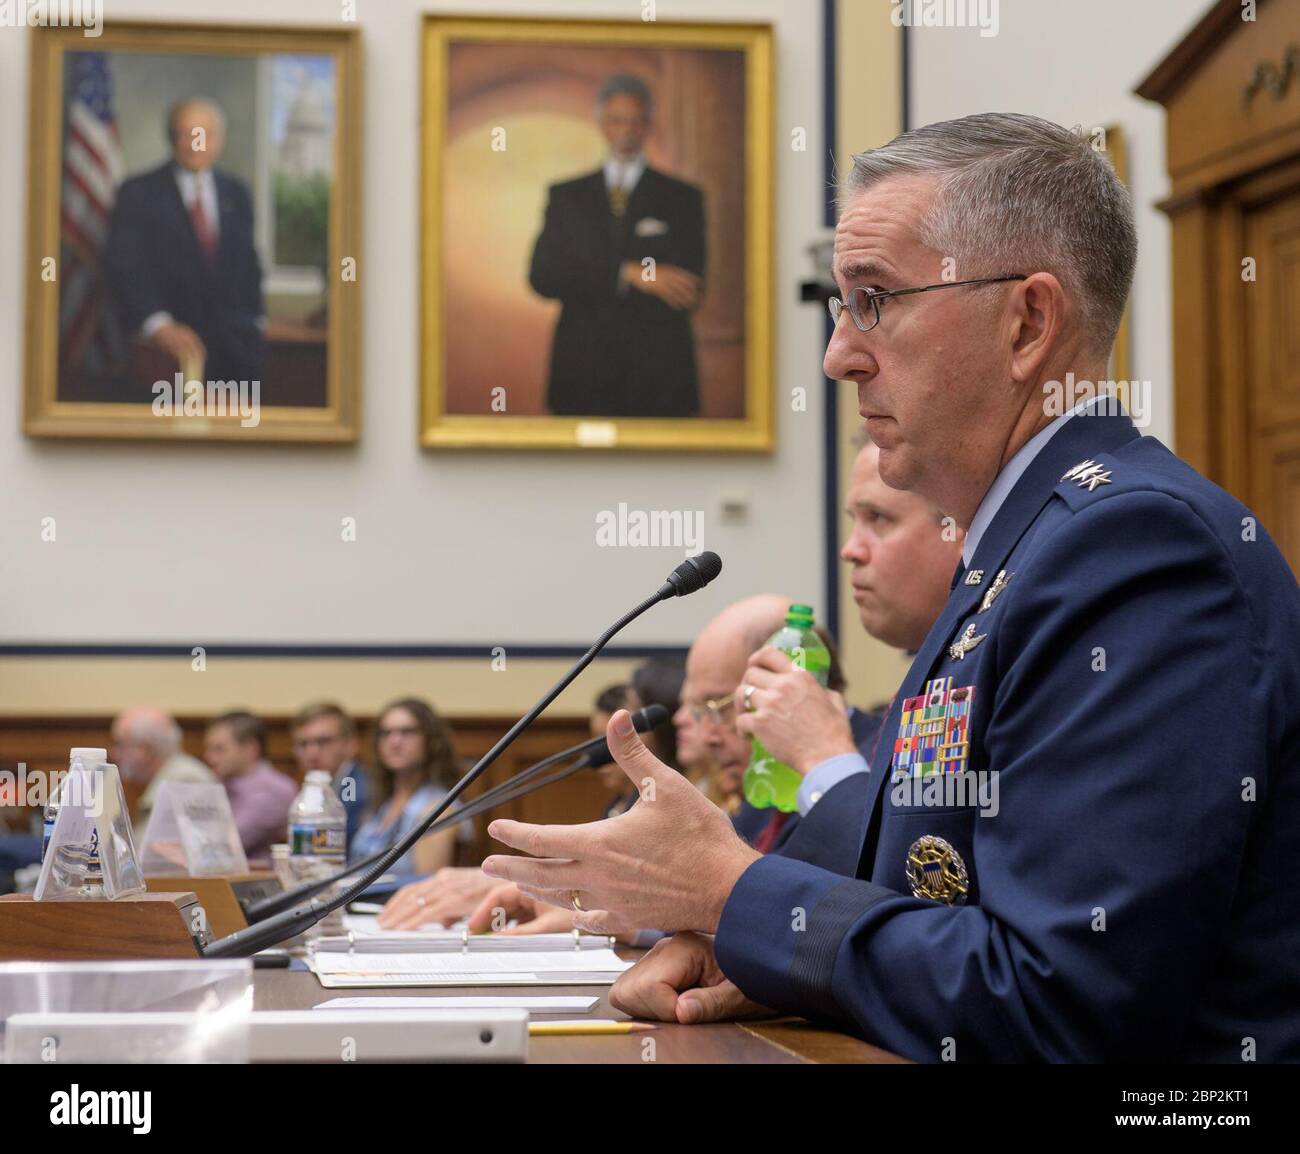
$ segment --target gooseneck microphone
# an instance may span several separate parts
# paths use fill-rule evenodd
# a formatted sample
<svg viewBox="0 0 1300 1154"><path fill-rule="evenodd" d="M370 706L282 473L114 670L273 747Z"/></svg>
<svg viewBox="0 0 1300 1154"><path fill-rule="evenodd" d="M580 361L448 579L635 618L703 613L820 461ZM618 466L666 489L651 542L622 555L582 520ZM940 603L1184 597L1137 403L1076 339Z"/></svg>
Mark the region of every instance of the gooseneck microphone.
<svg viewBox="0 0 1300 1154"><path fill-rule="evenodd" d="M574 771L606 764L611 760L606 737L595 737L552 755L526 768L469 802L466 809L450 813L426 830L426 835L468 819L485 810L532 791L515 791L558 763L577 756L578 761L568 769ZM344 878L377 863L387 852L387 847L372 855L348 864L328 878L307 882L287 891L269 896L249 905L243 913L250 926L284 911L331 887ZM668 720L669 712L664 706L655 704L633 712L632 719L635 728L639 733L654 729ZM538 787L551 781L559 777L538 782Z"/></svg>
<svg viewBox="0 0 1300 1154"><path fill-rule="evenodd" d="M352 901L401 858L468 788L559 695L587 667L616 634L663 599L691 594L714 580L721 572L721 560L715 553L705 552L678 565L659 589L612 624L549 691L497 741L489 751L456 784L427 817L344 890L328 898L316 898L212 942L201 949L204 957L246 957L301 933L337 909Z"/></svg>

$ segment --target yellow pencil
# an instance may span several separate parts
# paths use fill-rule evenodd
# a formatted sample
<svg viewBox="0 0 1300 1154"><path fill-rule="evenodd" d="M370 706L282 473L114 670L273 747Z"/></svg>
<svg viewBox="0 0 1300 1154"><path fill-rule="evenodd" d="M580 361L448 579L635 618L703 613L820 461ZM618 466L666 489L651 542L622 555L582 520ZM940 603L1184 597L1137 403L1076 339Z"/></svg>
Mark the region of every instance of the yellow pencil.
<svg viewBox="0 0 1300 1154"><path fill-rule="evenodd" d="M570 1021L534 1021L529 1024L529 1035L584 1035L607 1034L628 1034L656 1029L653 1024L629 1021L601 1020L586 1021L580 1020Z"/></svg>

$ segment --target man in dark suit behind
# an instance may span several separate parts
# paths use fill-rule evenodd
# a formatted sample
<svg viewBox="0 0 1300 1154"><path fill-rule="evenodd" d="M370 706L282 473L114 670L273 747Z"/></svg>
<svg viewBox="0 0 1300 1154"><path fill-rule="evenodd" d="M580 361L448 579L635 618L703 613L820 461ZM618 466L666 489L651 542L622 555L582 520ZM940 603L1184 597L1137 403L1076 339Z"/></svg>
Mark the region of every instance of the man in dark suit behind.
<svg viewBox="0 0 1300 1154"><path fill-rule="evenodd" d="M544 224L533 251L529 280L536 293L562 302L552 347L546 404L553 415L621 417L691 417L700 412L691 313L701 300L705 257L703 196L699 188L647 166L641 149L651 122L652 98L644 82L632 76L613 76L602 86L596 102L600 126L611 151L601 170L550 186Z"/></svg>
<svg viewBox="0 0 1300 1154"><path fill-rule="evenodd" d="M160 167L128 179L119 187L103 256L112 305L126 334L145 340L172 355L186 372L200 362L205 380L261 380L266 352L261 266L253 243L253 219L250 193L243 181L215 169L225 144L225 118L214 102L196 97L173 105L167 120L173 158Z"/></svg>

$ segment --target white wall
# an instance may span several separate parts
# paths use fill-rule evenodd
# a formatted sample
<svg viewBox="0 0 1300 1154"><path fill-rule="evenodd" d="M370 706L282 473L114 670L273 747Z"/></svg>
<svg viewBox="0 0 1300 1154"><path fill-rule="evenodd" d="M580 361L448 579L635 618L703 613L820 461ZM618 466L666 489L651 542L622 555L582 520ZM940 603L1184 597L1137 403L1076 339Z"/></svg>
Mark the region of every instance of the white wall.
<svg viewBox="0 0 1300 1154"><path fill-rule="evenodd" d="M723 603L762 589L782 590L820 606L823 588L820 350L821 313L796 302L796 284L808 271L803 247L818 234L822 173L820 7L780 0L658 0L657 19L771 21L776 25L776 375L778 450L770 457L422 452L417 443L419 90L421 5L413 0L358 0L364 52L363 438L356 449L295 446L74 443L28 440L19 432L27 111L27 33L0 28L0 469L0 643L31 642L581 644L659 583L684 554L672 549L600 549L595 546L595 513L627 501L631 508L704 510L704 544L724 557L724 575L708 593L658 609L622 639L653 644L684 644ZM106 0L107 17L332 25L339 20L340 0L152 0ZM636 0L552 2L441 2L436 10L640 19ZM720 525L719 499L737 491L750 501L747 521ZM792 413L788 393L796 383L811 387L809 411ZM794 125L807 129L808 151L795 154L787 143ZM340 542L340 518L357 518L357 543ZM40 541L41 519L56 518L57 542Z"/></svg>
<svg viewBox="0 0 1300 1154"><path fill-rule="evenodd" d="M1146 430L1172 446L1173 402L1169 231L1165 216L1152 206L1168 193L1164 164L1164 110L1131 94L1133 89L1209 7L1209 0L1168 0L1136 4L1129 0L1000 0L998 35L983 38L975 28L917 28L911 30L911 124L917 125L984 111L1013 111L1035 114L1068 126L1121 124L1127 137L1131 187L1137 215L1139 254L1131 305L1132 378L1150 382L1151 420Z"/></svg>

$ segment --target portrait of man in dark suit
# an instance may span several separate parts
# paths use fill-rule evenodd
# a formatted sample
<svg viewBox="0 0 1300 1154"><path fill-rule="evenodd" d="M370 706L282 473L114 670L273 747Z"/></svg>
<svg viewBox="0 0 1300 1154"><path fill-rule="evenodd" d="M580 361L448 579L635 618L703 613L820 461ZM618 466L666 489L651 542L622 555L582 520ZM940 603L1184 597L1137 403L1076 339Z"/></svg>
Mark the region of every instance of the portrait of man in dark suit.
<svg viewBox="0 0 1300 1154"><path fill-rule="evenodd" d="M180 101L168 110L166 125L172 154L166 163L124 181L117 192L103 254L104 274L116 318L126 338L148 343L174 359L188 376L211 380L261 380L267 352L261 264L254 244L252 199L247 184L217 167L226 141L226 118L215 101L197 96Z"/></svg>
<svg viewBox="0 0 1300 1154"><path fill-rule="evenodd" d="M771 30L755 26L653 23L629 43L618 21L472 20L431 17L425 23L432 112L423 119L425 244L421 263L422 444L429 446L638 450L770 449L773 442L772 137Z"/></svg>
<svg viewBox="0 0 1300 1154"><path fill-rule="evenodd" d="M553 416L681 418L699 415L700 401L692 317L705 291L705 210L702 189L648 165L643 149L655 106L649 87L635 75L619 74L606 79L597 96L595 116L609 151L599 170L549 186L543 227L533 249L528 281L535 292L562 304L552 339L545 403Z"/></svg>
<svg viewBox="0 0 1300 1154"><path fill-rule="evenodd" d="M31 364L24 393L24 429L28 435L281 441L354 441L359 432L360 291L356 274L361 208L359 41L355 28L332 32L233 26L200 44L189 26L139 22L108 27L92 49L60 31L39 41L31 83L46 85L30 147L30 233L43 261L39 291L28 293Z"/></svg>

